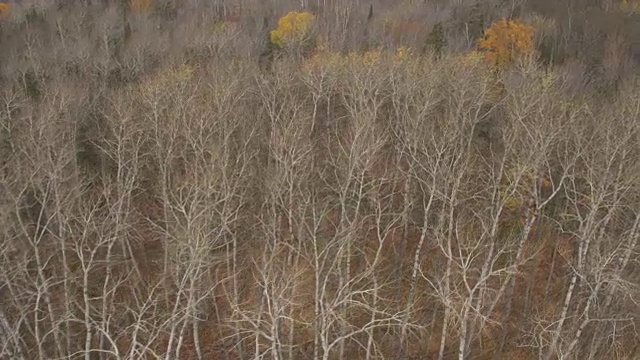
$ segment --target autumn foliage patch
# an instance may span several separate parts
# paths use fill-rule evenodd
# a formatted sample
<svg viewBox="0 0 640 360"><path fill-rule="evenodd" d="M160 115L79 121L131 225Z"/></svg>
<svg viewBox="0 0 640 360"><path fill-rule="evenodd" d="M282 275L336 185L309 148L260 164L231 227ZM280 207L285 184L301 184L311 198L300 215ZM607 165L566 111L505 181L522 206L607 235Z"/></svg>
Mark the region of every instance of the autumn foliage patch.
<svg viewBox="0 0 640 360"><path fill-rule="evenodd" d="M130 3L130 7L132 11L141 13L146 12L151 10L153 6L153 0L131 0Z"/></svg>
<svg viewBox="0 0 640 360"><path fill-rule="evenodd" d="M312 28L315 22L315 16L308 12L299 12L293 11L288 13L279 20L277 28L270 33L270 39L273 44L279 47L284 47L294 45L300 45L309 40Z"/></svg>
<svg viewBox="0 0 640 360"><path fill-rule="evenodd" d="M490 26L484 33L484 37L478 40L479 48L485 52L485 57L493 64L498 67L507 65L517 58L526 55L531 54L533 50L533 42L534 28L531 26L516 20L509 20L503 19Z"/></svg>
<svg viewBox="0 0 640 360"><path fill-rule="evenodd" d="M9 8L9 4L5 3L0 3L0 18L2 18L8 16L10 7Z"/></svg>

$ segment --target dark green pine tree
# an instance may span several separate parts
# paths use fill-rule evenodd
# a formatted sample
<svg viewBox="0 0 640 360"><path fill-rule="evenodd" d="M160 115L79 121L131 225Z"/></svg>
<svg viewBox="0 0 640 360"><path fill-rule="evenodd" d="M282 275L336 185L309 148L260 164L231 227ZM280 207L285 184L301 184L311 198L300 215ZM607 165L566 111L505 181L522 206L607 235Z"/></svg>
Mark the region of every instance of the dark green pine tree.
<svg viewBox="0 0 640 360"><path fill-rule="evenodd" d="M434 53L437 58L440 58L446 45L446 40L442 23L438 21L434 26L432 30L429 34L426 41L426 47L431 49Z"/></svg>

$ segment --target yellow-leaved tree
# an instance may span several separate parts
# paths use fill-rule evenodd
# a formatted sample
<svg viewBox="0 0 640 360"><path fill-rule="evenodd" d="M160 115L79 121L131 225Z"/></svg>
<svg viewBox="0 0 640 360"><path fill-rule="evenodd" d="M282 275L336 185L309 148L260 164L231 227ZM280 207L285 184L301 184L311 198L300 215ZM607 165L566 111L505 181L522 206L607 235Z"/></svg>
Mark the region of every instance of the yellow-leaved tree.
<svg viewBox="0 0 640 360"><path fill-rule="evenodd" d="M509 20L503 19L493 24L484 31L484 37L478 40L479 48L485 53L485 57L493 64L497 67L506 66L519 57L531 54L533 51L533 46L534 28L527 24L514 20Z"/></svg>
<svg viewBox="0 0 640 360"><path fill-rule="evenodd" d="M315 16L308 12L301 12L293 11L288 13L279 19L277 28L270 32L270 40L272 44L280 48L291 47L305 47L312 42L312 32L315 21Z"/></svg>
<svg viewBox="0 0 640 360"><path fill-rule="evenodd" d="M623 11L635 12L639 10L640 10L640 1L636 0L621 0L620 6Z"/></svg>

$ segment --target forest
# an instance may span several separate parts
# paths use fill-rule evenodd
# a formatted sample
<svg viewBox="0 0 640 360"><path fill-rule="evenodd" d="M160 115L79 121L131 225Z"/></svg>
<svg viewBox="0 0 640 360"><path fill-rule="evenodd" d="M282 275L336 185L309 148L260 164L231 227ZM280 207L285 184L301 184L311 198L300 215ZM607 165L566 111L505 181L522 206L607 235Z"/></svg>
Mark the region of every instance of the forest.
<svg viewBox="0 0 640 360"><path fill-rule="evenodd" d="M640 0L0 0L0 359L327 360L355 359L428 360L639 360L640 356Z"/></svg>

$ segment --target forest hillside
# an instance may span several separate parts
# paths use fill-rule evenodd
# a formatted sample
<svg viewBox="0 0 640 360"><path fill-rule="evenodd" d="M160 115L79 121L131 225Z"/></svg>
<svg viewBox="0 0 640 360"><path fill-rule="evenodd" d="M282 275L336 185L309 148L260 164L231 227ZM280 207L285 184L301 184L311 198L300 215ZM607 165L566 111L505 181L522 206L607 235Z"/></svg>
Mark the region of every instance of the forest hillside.
<svg viewBox="0 0 640 360"><path fill-rule="evenodd" d="M640 359L640 0L216 0L20 1L0 3L0 359L221 359L563 360Z"/></svg>

